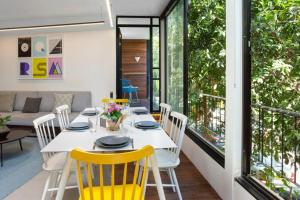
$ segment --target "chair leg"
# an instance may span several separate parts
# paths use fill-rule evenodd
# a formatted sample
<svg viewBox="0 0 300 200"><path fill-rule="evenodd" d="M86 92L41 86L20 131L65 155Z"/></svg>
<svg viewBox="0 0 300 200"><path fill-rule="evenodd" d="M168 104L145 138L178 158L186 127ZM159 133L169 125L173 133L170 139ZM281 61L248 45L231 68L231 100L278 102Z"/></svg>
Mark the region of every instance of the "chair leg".
<svg viewBox="0 0 300 200"><path fill-rule="evenodd" d="M172 167L171 172L171 173L173 177L174 182L176 186L177 193L180 200L182 200L182 197L179 186L176 175L175 171Z"/></svg>
<svg viewBox="0 0 300 200"><path fill-rule="evenodd" d="M173 177L171 173L171 169L169 168L168 167L167 172L169 177L172 185L174 185L172 188L173 192L176 192L176 188L174 182Z"/></svg>
<svg viewBox="0 0 300 200"><path fill-rule="evenodd" d="M50 173L46 181L42 195L42 196L41 200L46 200L47 190L48 192L50 181L51 181L52 173Z"/></svg>
<svg viewBox="0 0 300 200"><path fill-rule="evenodd" d="M137 178L139 185L141 182L141 180L143 171L143 167L141 166L139 166L138 179Z"/></svg>
<svg viewBox="0 0 300 200"><path fill-rule="evenodd" d="M49 181L49 188L56 188L57 184L58 186L60 176L59 172L54 172ZM52 190L50 193L51 200L55 194L54 190L53 192Z"/></svg>
<svg viewBox="0 0 300 200"><path fill-rule="evenodd" d="M145 186L143 187L145 187L143 195L144 199L145 197L147 186L148 179L149 173L149 169L147 169L145 181Z"/></svg>

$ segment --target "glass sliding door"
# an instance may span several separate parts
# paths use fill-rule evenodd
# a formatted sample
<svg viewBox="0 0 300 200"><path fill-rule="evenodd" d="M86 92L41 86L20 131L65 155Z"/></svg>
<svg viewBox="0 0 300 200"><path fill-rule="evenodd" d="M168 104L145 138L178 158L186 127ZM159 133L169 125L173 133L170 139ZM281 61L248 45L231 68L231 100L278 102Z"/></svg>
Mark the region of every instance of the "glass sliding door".
<svg viewBox="0 0 300 200"><path fill-rule="evenodd" d="M117 17L117 44L117 69L117 97L128 98L132 107L146 107L149 111L154 112L159 111L160 97L160 28L160 22L158 17L141 17L123 16L121 17Z"/></svg>
<svg viewBox="0 0 300 200"><path fill-rule="evenodd" d="M173 9L170 13L166 18L166 77L166 81L167 85L166 90L167 90L166 95L167 93L166 99L168 104L172 105L172 110L177 111L183 113L183 74L184 62L183 53L184 55L183 35L184 29L183 31L184 23L183 24L184 16L184 0L181 0Z"/></svg>

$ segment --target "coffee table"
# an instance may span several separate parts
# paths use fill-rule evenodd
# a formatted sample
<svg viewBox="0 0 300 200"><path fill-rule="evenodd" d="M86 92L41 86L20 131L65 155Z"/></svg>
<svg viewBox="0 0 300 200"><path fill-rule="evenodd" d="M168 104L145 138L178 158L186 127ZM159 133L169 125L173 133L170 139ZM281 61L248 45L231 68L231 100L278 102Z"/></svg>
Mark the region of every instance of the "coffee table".
<svg viewBox="0 0 300 200"><path fill-rule="evenodd" d="M19 141L19 143L21 151L23 151L22 143L22 139L29 135L30 133L29 131L23 130L11 130L9 134L7 135L7 139L3 140L0 140L0 144L1 158L1 167L3 167L3 150L2 146L5 144L17 141Z"/></svg>

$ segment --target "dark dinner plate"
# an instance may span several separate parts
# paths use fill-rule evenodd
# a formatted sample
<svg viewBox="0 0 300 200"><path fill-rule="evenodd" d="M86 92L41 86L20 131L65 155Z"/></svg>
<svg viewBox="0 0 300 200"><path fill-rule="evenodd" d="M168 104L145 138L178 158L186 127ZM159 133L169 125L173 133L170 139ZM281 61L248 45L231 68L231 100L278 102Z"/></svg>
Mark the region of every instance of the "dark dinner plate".
<svg viewBox="0 0 300 200"><path fill-rule="evenodd" d="M133 112L138 115L144 114L148 114L149 113L148 110L144 109L135 109Z"/></svg>
<svg viewBox="0 0 300 200"><path fill-rule="evenodd" d="M99 138L95 141L96 145L103 148L119 148L124 147L128 145L130 141L130 138L126 137L107 136Z"/></svg>
<svg viewBox="0 0 300 200"><path fill-rule="evenodd" d="M147 127L145 128L152 127L158 127L160 124L156 122L152 121L138 121L140 122L136 122L135 125L135 126L142 127Z"/></svg>
<svg viewBox="0 0 300 200"><path fill-rule="evenodd" d="M129 142L123 144L117 145L106 145L98 141L96 141L96 145L99 147L104 148L114 149L121 148L123 147L128 146Z"/></svg>
<svg viewBox="0 0 300 200"><path fill-rule="evenodd" d="M73 128L84 128L89 127L89 123L87 122L74 122L68 125L70 126L68 127Z"/></svg>
<svg viewBox="0 0 300 200"><path fill-rule="evenodd" d="M87 116L94 116L100 113L96 112L97 111L83 111L85 112L81 113L82 115Z"/></svg>
<svg viewBox="0 0 300 200"><path fill-rule="evenodd" d="M106 137L102 137L96 140L98 141L105 145L110 146L115 146L124 144L129 142L130 140L130 138L128 137L124 137L108 136L104 136Z"/></svg>
<svg viewBox="0 0 300 200"><path fill-rule="evenodd" d="M66 129L69 130L78 131L85 130L89 129L89 126L85 127L74 128L74 127L67 126Z"/></svg>

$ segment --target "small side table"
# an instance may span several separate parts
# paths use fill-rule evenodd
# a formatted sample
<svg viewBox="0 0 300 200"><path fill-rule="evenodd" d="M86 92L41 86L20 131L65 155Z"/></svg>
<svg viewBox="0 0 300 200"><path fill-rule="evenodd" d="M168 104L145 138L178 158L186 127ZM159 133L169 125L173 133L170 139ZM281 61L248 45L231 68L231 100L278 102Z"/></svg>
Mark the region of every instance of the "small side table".
<svg viewBox="0 0 300 200"><path fill-rule="evenodd" d="M11 130L9 134L7 135L7 139L3 140L0 140L1 162L1 167L3 167L3 145L8 143L12 143L13 142L18 141L20 146L21 151L23 151L22 143L22 139L29 135L30 133L29 131L23 130Z"/></svg>

